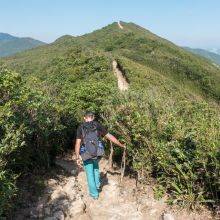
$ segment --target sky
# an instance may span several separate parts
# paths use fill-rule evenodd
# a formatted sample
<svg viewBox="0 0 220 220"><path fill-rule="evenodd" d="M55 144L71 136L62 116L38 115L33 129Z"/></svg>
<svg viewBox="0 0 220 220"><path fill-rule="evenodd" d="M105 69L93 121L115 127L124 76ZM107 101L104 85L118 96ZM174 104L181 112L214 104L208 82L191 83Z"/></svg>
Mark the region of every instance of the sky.
<svg viewBox="0 0 220 220"><path fill-rule="evenodd" d="M171 41L181 46L185 46L208 49L213 48L220 48L220 0L0 0L0 32L7 33L21 37L31 37L49 43L63 35L68 34L76 36L91 32L102 27L119 20L127 22L133 22L149 30L154 33Z"/></svg>

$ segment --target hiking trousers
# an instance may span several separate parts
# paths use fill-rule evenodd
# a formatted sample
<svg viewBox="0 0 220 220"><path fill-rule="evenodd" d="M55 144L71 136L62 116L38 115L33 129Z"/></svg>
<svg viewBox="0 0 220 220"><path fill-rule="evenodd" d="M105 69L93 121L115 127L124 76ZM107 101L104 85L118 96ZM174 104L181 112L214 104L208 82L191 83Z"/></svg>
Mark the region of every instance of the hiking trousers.
<svg viewBox="0 0 220 220"><path fill-rule="evenodd" d="M99 159L90 159L83 162L83 163L87 178L88 187L90 196L91 196L96 199L97 199L99 195L100 181L99 163Z"/></svg>

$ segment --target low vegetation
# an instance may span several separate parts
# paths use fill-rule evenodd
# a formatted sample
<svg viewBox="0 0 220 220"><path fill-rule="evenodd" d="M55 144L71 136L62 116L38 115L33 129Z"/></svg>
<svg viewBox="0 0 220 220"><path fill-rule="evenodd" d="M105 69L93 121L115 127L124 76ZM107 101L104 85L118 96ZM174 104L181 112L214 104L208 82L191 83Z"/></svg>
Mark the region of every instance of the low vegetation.
<svg viewBox="0 0 220 220"><path fill-rule="evenodd" d="M220 142L219 105L219 88L218 84L220 77L219 69L204 60L185 52L174 45L133 24L122 23L126 27L122 30L114 24L93 33L80 37L65 36L50 45L34 49L1 61L8 67L1 67L0 76L1 113L0 118L0 173L1 183L0 194L2 199L0 205L1 213L9 208L6 202L16 194L16 178L28 171L42 167L47 168L53 161L54 156L72 145L72 141L76 127L81 120L82 112L87 109L94 110L101 121L128 146L128 167L136 172L138 180L147 183L153 176L156 180L155 194L158 198L167 192L169 196L169 203L194 208L205 203L215 206L219 203ZM117 81L112 72L111 64L113 59L117 60L130 84L128 92L120 93L117 87Z"/></svg>

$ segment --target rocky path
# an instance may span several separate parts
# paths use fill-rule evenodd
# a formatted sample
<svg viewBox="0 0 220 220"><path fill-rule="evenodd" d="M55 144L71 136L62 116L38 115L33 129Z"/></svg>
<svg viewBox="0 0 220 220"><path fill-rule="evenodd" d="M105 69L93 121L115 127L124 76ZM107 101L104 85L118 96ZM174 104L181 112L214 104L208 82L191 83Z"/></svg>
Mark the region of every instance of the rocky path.
<svg viewBox="0 0 220 220"><path fill-rule="evenodd" d="M47 180L47 186L44 190L43 196L39 197L38 202L28 209L21 210L15 217L16 220L27 219L61 220L126 220L197 220L204 220L212 219L210 213L204 212L201 212L199 216L197 213L189 213L183 210L181 211L175 211L170 209L165 202L165 198L160 200L154 200L152 187L147 185L137 187L134 179L127 177L124 178L122 184L120 181L120 173L117 169L112 172L107 172L108 161L104 159L100 162L102 185L102 191L98 200L93 200L88 196L86 178L85 173L82 169L78 169L71 157L67 155L65 158L57 159L57 165L61 167L65 171L66 175L62 175L57 178Z"/></svg>
<svg viewBox="0 0 220 220"><path fill-rule="evenodd" d="M119 20L118 22L118 26L120 29L124 29L124 28L121 24Z"/></svg>
<svg viewBox="0 0 220 220"><path fill-rule="evenodd" d="M124 91L128 90L129 86L129 85L126 79L121 71L118 66L118 64L116 60L113 60L112 64L113 70L114 73L118 80L118 86L119 90L123 92Z"/></svg>

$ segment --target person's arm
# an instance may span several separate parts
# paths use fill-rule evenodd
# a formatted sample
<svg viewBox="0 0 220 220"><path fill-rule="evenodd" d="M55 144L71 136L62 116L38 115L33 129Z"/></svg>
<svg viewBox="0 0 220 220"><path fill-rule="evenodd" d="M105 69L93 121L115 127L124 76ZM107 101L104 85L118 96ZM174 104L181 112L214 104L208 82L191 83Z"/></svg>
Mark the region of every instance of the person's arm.
<svg viewBox="0 0 220 220"><path fill-rule="evenodd" d="M112 134L108 133L105 135L105 139L106 138L112 142L120 147L125 148L126 148L125 144L122 144L116 137L115 138Z"/></svg>
<svg viewBox="0 0 220 220"><path fill-rule="evenodd" d="M75 148L76 157L77 163L79 166L81 163L80 155L79 152L80 154L80 149L81 139L76 139Z"/></svg>

